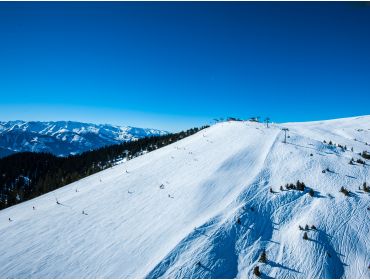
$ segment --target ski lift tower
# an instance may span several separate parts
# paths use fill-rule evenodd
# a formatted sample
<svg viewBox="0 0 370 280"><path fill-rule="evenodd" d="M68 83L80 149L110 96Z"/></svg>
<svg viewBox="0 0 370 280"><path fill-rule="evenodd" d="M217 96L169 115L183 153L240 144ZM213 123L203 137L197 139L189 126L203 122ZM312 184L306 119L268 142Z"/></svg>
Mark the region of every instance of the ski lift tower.
<svg viewBox="0 0 370 280"><path fill-rule="evenodd" d="M288 130L289 132L289 129L287 128L282 128L282 129L285 133L285 138L284 143L286 143L286 134Z"/></svg>

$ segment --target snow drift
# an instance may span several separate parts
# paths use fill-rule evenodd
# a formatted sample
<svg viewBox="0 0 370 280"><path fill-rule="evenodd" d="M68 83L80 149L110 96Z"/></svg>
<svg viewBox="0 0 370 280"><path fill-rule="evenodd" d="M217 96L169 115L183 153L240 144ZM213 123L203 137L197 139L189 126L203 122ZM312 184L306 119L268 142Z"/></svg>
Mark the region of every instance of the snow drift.
<svg viewBox="0 0 370 280"><path fill-rule="evenodd" d="M369 160L365 160L367 164L349 164L350 158L359 159L358 153L370 149L366 142L370 142L370 116L306 123L273 124L268 129L262 124L250 122L229 122L219 123L175 143L93 175L43 196L0 211L0 278L241 278L254 278L253 269L258 265L263 278L369 278L370 244L369 236L370 226L370 194L359 189L369 175ZM296 183L297 179L307 185L304 191L286 189L285 184ZM267 255L267 262L258 262L263 249ZM283 127L289 128L287 143L283 143L284 137ZM343 186L350 191L349 197L338 191ZM309 239L302 239L305 231ZM330 141L335 145L324 144Z"/></svg>

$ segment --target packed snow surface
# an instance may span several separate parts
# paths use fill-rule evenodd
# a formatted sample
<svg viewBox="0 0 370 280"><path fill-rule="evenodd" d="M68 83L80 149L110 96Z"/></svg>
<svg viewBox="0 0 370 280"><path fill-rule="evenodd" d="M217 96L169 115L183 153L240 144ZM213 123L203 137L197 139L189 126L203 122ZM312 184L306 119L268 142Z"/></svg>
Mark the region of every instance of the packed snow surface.
<svg viewBox="0 0 370 280"><path fill-rule="evenodd" d="M370 278L370 225L370 195L359 188L369 175L369 160L365 160L367 164L348 164L351 158L360 159L359 152L370 149L370 116L305 123L272 124L268 129L264 124L249 122L227 122L219 123L173 144L128 161L37 198L0 211L0 278L217 278L254 278L253 268L259 266L262 278ZM295 183L298 179L308 187L303 191L285 189L285 183ZM267 252L267 263L258 262L263 249ZM289 128L287 143L283 143L284 137L283 127ZM351 192L346 196L338 190L343 186ZM299 230L307 225L318 229ZM304 232L308 234L308 240L302 239ZM347 150L341 149L338 145L347 146ZM314 192L312 197L308 192L311 188ZM331 141L336 145L324 144Z"/></svg>

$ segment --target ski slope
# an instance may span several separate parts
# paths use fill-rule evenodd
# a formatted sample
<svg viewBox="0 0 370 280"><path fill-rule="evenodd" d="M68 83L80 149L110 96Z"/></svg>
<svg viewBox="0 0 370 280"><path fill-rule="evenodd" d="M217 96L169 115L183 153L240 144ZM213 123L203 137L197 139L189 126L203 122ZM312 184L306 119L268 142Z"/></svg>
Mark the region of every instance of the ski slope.
<svg viewBox="0 0 370 280"><path fill-rule="evenodd" d="M261 278L370 278L370 218L370 195L358 189L370 175L370 161L365 165L347 163L352 158L359 159L358 153L370 149L370 116L317 122L274 124L267 128L262 124L250 122L227 122L219 123L173 144L128 161L37 198L0 211L0 278L254 278L253 267L260 266ZM304 191L280 190L280 186L302 180L308 188ZM317 230L307 230L309 240L303 240L303 232L298 226L316 225ZM348 146L346 150L324 144L322 140ZM266 250L268 262L258 262L262 249ZM342 185L352 192L348 197L338 191ZM283 143L284 137L283 127L289 128L287 143ZM308 192L311 187L315 191L312 198ZM328 167L330 172L322 173Z"/></svg>

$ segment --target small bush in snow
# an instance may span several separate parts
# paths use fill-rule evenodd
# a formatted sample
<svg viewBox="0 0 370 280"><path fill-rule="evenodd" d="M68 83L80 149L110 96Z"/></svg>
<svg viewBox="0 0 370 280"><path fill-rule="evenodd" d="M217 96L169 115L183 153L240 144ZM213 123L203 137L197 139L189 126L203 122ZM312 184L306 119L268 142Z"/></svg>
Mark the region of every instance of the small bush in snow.
<svg viewBox="0 0 370 280"><path fill-rule="evenodd" d="M257 267L254 267L253 272L253 274L257 276L258 277L262 276L261 275L261 273L259 269L259 266L255 266Z"/></svg>
<svg viewBox="0 0 370 280"><path fill-rule="evenodd" d="M360 164L365 164L365 161L361 160L362 159L357 159L356 162Z"/></svg>
<svg viewBox="0 0 370 280"><path fill-rule="evenodd" d="M342 186L340 190L340 193L341 191L344 195L349 196L350 192L351 191L349 191L345 188Z"/></svg>
<svg viewBox="0 0 370 280"><path fill-rule="evenodd" d="M313 230L317 230L316 226L314 225L312 225L311 228Z"/></svg>
<svg viewBox="0 0 370 280"><path fill-rule="evenodd" d="M370 159L370 153L366 151L363 151L361 155L362 157L366 159Z"/></svg>

